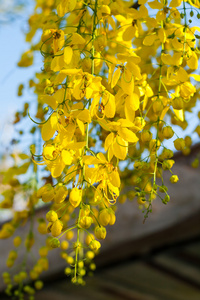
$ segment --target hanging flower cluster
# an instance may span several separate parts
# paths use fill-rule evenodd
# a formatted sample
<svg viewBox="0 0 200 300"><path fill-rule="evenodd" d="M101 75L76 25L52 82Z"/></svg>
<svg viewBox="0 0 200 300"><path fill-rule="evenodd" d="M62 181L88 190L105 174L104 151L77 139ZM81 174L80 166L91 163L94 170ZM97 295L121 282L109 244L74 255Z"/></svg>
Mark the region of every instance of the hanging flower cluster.
<svg viewBox="0 0 200 300"><path fill-rule="evenodd" d="M84 284L83 277L88 269L94 271L95 265L92 261L101 246L100 240L106 238L106 227L115 224L115 210L118 202L123 203L127 197L131 200L136 197L140 208L144 210L144 221L152 209L152 202L157 196L165 205L170 199L162 175L164 169L171 172L170 183L175 183L180 179L171 170L174 164L173 151L168 148L168 140L174 138L174 147L185 155L189 155L192 142L191 137L180 138L174 131L175 125L185 130L188 125L184 114L191 111L196 105L199 95L198 83L200 79L198 71L200 27L191 24L200 19L199 1L165 0L156 1L141 0L134 6L132 1L72 0L47 1L37 0L34 13L29 19L29 31L26 36L26 40L31 43L36 34L42 31L41 40L21 56L18 66L27 67L33 63L35 53L40 52L43 57L43 66L41 71L29 82L29 86L37 96L37 112L34 119L28 111L29 103L25 104L23 112L16 113L14 124L27 115L38 125L30 129L33 136L40 129L43 142L41 153L37 153L42 147L31 145L32 160L23 154L17 159L26 160L24 164L12 167L4 173L4 183L11 187L3 192L4 199L0 204L0 208L12 208L14 198L20 187L20 183L16 176L27 172L30 166L37 175L38 165L42 165L49 175L44 178L44 184L38 183L38 177L35 178L35 185L28 196L27 208L22 212L16 212L13 220L5 224L0 231L0 238L9 238L22 221L30 217L34 220L34 208L40 200L51 205L45 218L39 220L38 232L42 234L48 234L47 245L39 250L40 258L29 274L30 278L35 281L35 288L40 289L43 283L38 279L41 273L49 267L47 257L49 249L61 247L61 255L68 265L65 270L66 275L71 275L73 283ZM23 300L23 292L29 294L29 300L33 299L34 288L22 284L29 275L25 272L21 272L14 277L15 284L21 282L21 289L14 292L16 296ZM26 241L27 252L31 250L35 237L31 228ZM8 273L4 273L4 280L7 285L7 293L12 294L12 282ZM11 267L17 257L17 251L13 250L8 257L7 266ZM127 185L132 185L133 189L126 194L122 190ZM14 242L15 248L21 245L20 237L15 237ZM24 85L19 85L18 96L22 94ZM200 137L200 127L197 125L196 132ZM194 168L198 166L198 158L193 163ZM161 179L162 185L158 184L157 178Z"/></svg>

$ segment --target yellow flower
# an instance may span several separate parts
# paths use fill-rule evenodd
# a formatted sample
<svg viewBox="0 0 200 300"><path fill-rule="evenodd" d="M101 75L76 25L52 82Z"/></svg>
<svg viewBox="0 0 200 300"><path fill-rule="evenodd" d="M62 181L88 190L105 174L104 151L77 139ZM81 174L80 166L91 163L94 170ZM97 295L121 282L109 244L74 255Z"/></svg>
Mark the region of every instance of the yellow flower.
<svg viewBox="0 0 200 300"><path fill-rule="evenodd" d="M176 149L177 150L183 150L185 146L185 142L183 138L177 138L174 142L174 146Z"/></svg>
<svg viewBox="0 0 200 300"><path fill-rule="evenodd" d="M94 251L97 251L101 246L101 245L98 241L94 240L92 240L89 245L90 249Z"/></svg>
<svg viewBox="0 0 200 300"><path fill-rule="evenodd" d="M3 224L3 225L0 231L0 239L6 239L10 237L14 234L15 230L15 229L11 223L7 223Z"/></svg>
<svg viewBox="0 0 200 300"><path fill-rule="evenodd" d="M173 128L172 130L171 126L165 126L162 130L163 137L166 139L171 139L169 138L173 137L174 133Z"/></svg>
<svg viewBox="0 0 200 300"><path fill-rule="evenodd" d="M102 226L100 228L99 226L95 228L95 235L97 239L105 239L106 235L106 228Z"/></svg>
<svg viewBox="0 0 200 300"><path fill-rule="evenodd" d="M86 228L86 229L90 227L93 221L91 217L89 216L83 216L80 220L79 225L81 226L79 227L85 228Z"/></svg>
<svg viewBox="0 0 200 300"><path fill-rule="evenodd" d="M42 198L42 201L46 203L47 202L49 202L53 200L55 195L54 192L54 190L52 186L50 185L52 184L46 184L37 191L37 196L38 198Z"/></svg>
<svg viewBox="0 0 200 300"><path fill-rule="evenodd" d="M56 237L60 235L62 230L63 226L62 222L60 220L56 220L52 225L51 228L51 232L52 236Z"/></svg>
<svg viewBox="0 0 200 300"><path fill-rule="evenodd" d="M74 207L78 207L79 206L81 201L82 201L82 189L80 189L76 187L72 189L69 196L69 200L70 204Z"/></svg>
<svg viewBox="0 0 200 300"><path fill-rule="evenodd" d="M33 64L33 52L29 50L29 51L24 52L21 57L20 61L18 62L18 66L21 67L28 67Z"/></svg>
<svg viewBox="0 0 200 300"><path fill-rule="evenodd" d="M196 88L189 82L184 82L184 83L180 85L180 96L184 98L184 99L188 99L192 96L193 96L196 91Z"/></svg>
<svg viewBox="0 0 200 300"><path fill-rule="evenodd" d="M68 190L67 189L64 185L60 184L58 184L58 185L55 189L55 194L54 201L58 204L63 203L61 202L65 201L66 198L68 194Z"/></svg>
<svg viewBox="0 0 200 300"><path fill-rule="evenodd" d="M115 215L112 209L104 209L100 211L99 216L99 221L101 225L106 226L109 224L109 225L113 225L114 224L116 219L115 216Z"/></svg>
<svg viewBox="0 0 200 300"><path fill-rule="evenodd" d="M170 182L172 183L176 183L180 180L179 179L177 175L172 175L170 178Z"/></svg>
<svg viewBox="0 0 200 300"><path fill-rule="evenodd" d="M54 222L58 220L58 216L56 212L52 210L51 210L46 214L46 218L48 222Z"/></svg>

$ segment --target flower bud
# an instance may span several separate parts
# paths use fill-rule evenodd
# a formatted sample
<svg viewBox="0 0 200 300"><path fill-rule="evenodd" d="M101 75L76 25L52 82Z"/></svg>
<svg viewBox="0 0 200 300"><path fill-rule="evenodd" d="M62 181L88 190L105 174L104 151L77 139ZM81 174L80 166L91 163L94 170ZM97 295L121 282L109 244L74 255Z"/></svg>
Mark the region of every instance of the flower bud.
<svg viewBox="0 0 200 300"><path fill-rule="evenodd" d="M140 117L136 117L134 121L134 125L137 127L138 127L139 130L143 129L146 123L144 119L145 118Z"/></svg>
<svg viewBox="0 0 200 300"><path fill-rule="evenodd" d="M82 189L79 189L76 187L72 189L70 194L69 197L69 201L72 206L75 207L79 206L80 203L82 199Z"/></svg>
<svg viewBox="0 0 200 300"><path fill-rule="evenodd" d="M162 166L163 170L167 170L171 169L175 162L175 161L171 159L169 160L165 160L162 164Z"/></svg>
<svg viewBox="0 0 200 300"><path fill-rule="evenodd" d="M41 39L43 43L47 43L48 44L52 42L53 34L52 30L48 29L44 31L42 35L42 38Z"/></svg>
<svg viewBox="0 0 200 300"><path fill-rule="evenodd" d="M167 204L170 200L170 196L168 195L166 195L164 199L161 201L165 204Z"/></svg>
<svg viewBox="0 0 200 300"><path fill-rule="evenodd" d="M159 113L163 110L163 104L161 100L157 100L155 101L154 101L152 106L154 113L158 114Z"/></svg>
<svg viewBox="0 0 200 300"><path fill-rule="evenodd" d="M175 149L179 151L184 149L185 146L185 142L183 138L177 138L174 142L174 147L177 148Z"/></svg>
<svg viewBox="0 0 200 300"><path fill-rule="evenodd" d="M197 158L191 163L193 164L191 164L193 168L198 168L199 164L199 159Z"/></svg>
<svg viewBox="0 0 200 300"><path fill-rule="evenodd" d="M109 212L110 212L110 218L109 225L114 225L116 220L116 217L113 210L111 208Z"/></svg>
<svg viewBox="0 0 200 300"><path fill-rule="evenodd" d="M79 224L81 226L79 227L85 228L86 228L86 229L90 227L93 221L91 217L87 216L83 216L80 220Z"/></svg>
<svg viewBox="0 0 200 300"><path fill-rule="evenodd" d="M104 209L100 211L99 216L99 221L102 226L107 226L109 224L111 216L110 218L110 214L107 209Z"/></svg>
<svg viewBox="0 0 200 300"><path fill-rule="evenodd" d="M51 232L52 236L56 237L60 235L62 230L63 226L62 222L60 220L56 220L58 221L54 222L51 228Z"/></svg>
<svg viewBox="0 0 200 300"><path fill-rule="evenodd" d="M37 191L37 197L39 198L41 197L43 202L46 202L44 203L52 201L54 197L55 196L53 186L52 188L51 184L46 184Z"/></svg>
<svg viewBox="0 0 200 300"><path fill-rule="evenodd" d="M170 178L170 182L174 184L175 183L179 181L179 179L177 175L172 175Z"/></svg>
<svg viewBox="0 0 200 300"><path fill-rule="evenodd" d="M183 101L181 97L177 97L179 98L175 98L172 103L173 108L177 110L179 110L183 109Z"/></svg>
<svg viewBox="0 0 200 300"><path fill-rule="evenodd" d="M95 256L94 252L92 251L87 251L86 253L86 257L87 259L92 260Z"/></svg>
<svg viewBox="0 0 200 300"><path fill-rule="evenodd" d="M57 248L60 247L60 242L57 238L53 238L50 242L50 246L53 248Z"/></svg>
<svg viewBox="0 0 200 300"><path fill-rule="evenodd" d="M159 149L160 145L160 140L154 139L152 139L149 144L149 148L150 152L154 152Z"/></svg>
<svg viewBox="0 0 200 300"><path fill-rule="evenodd" d="M13 243L15 247L19 247L22 241L21 237L20 236L16 236L13 241Z"/></svg>
<svg viewBox="0 0 200 300"><path fill-rule="evenodd" d="M17 257L17 252L14 250L12 250L9 252L8 259L15 260Z"/></svg>
<svg viewBox="0 0 200 300"><path fill-rule="evenodd" d="M43 286L43 282L41 280L37 280L34 284L34 285L37 290L41 290Z"/></svg>
<svg viewBox="0 0 200 300"><path fill-rule="evenodd" d="M141 135L141 139L143 143L149 142L152 138L152 133L149 131L145 130L143 131L142 131Z"/></svg>
<svg viewBox="0 0 200 300"><path fill-rule="evenodd" d="M68 230L70 231L66 232L66 238L67 240L71 240L74 236L74 232L72 230Z"/></svg>
<svg viewBox="0 0 200 300"><path fill-rule="evenodd" d="M40 248L39 251L39 255L42 257L46 257L48 254L48 248L45 246L44 246Z"/></svg>
<svg viewBox="0 0 200 300"><path fill-rule="evenodd" d="M58 216L56 212L52 210L50 210L46 215L46 217L47 221L52 222L54 222L58 220Z"/></svg>
<svg viewBox="0 0 200 300"><path fill-rule="evenodd" d="M190 136L186 136L184 139L185 141L185 145L186 147L190 147L192 144L192 140Z"/></svg>
<svg viewBox="0 0 200 300"><path fill-rule="evenodd" d="M105 239L106 235L106 228L102 226L101 227L97 226L99 227L96 227L94 232L97 239Z"/></svg>
<svg viewBox="0 0 200 300"><path fill-rule="evenodd" d="M91 250L96 251L101 247L101 246L100 242L96 240L92 240L89 246Z"/></svg>
<svg viewBox="0 0 200 300"><path fill-rule="evenodd" d="M95 40L94 41L94 46L96 51L99 52L103 51L107 44L107 41L106 36L102 35L101 36L97 36Z"/></svg>
<svg viewBox="0 0 200 300"><path fill-rule="evenodd" d="M161 159L168 159L172 157L173 157L173 151L169 149L167 149L165 148L160 156Z"/></svg>
<svg viewBox="0 0 200 300"><path fill-rule="evenodd" d="M54 201L58 204L62 203L66 198L68 194L68 192L67 188L63 185L58 185L55 190L55 194Z"/></svg>
<svg viewBox="0 0 200 300"><path fill-rule="evenodd" d="M69 243L65 240L61 242L61 249L64 250L68 249L69 245Z"/></svg>
<svg viewBox="0 0 200 300"><path fill-rule="evenodd" d="M110 15L111 13L110 7L107 5L102 5L100 8L100 13L101 11L102 15Z"/></svg>
<svg viewBox="0 0 200 300"><path fill-rule="evenodd" d="M41 234L46 234L47 232L47 227L45 222L40 222L38 226L38 232Z"/></svg>
<svg viewBox="0 0 200 300"><path fill-rule="evenodd" d="M174 133L173 129L169 126L167 126L163 128L162 133L164 138L167 139L171 139L169 138L173 137Z"/></svg>

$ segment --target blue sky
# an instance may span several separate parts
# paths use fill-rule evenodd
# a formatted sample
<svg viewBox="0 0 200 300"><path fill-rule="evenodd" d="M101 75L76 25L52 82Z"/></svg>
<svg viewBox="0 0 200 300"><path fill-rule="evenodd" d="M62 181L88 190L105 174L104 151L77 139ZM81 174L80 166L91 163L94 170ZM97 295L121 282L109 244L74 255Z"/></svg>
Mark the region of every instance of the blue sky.
<svg viewBox="0 0 200 300"><path fill-rule="evenodd" d="M27 18L33 9L33 1L28 0L25 7L17 14L13 20L9 21L8 14L6 13L8 21L4 22L0 20L0 83L0 102L1 106L0 113L0 153L5 149L12 137L15 137L15 130L12 124L15 112L22 109L24 102L29 101L32 96L26 92L23 97L18 97L17 92L19 84L23 83L28 84L28 79L33 76L34 72L39 70L41 66L40 62L35 62L34 66L27 68L20 68L16 66L23 52L29 49L29 44L25 42L25 32L27 29ZM1 8L2 1L0 0L0 10ZM30 128L33 124L30 120Z"/></svg>

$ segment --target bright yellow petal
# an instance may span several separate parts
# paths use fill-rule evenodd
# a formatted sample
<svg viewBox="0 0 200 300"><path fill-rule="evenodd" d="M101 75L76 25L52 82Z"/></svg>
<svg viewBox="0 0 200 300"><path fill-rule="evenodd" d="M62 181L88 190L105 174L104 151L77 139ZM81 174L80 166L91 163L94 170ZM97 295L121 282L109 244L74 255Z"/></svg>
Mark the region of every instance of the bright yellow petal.
<svg viewBox="0 0 200 300"><path fill-rule="evenodd" d="M59 89L58 89L53 96L55 98L58 103L62 103L64 100L65 93L65 89L63 88Z"/></svg>
<svg viewBox="0 0 200 300"><path fill-rule="evenodd" d="M85 123L91 123L91 118L89 110L85 109L83 110L77 115L77 119L78 119Z"/></svg>
<svg viewBox="0 0 200 300"><path fill-rule="evenodd" d="M173 109L176 116L179 120L183 122L184 120L184 114L183 109L179 110Z"/></svg>
<svg viewBox="0 0 200 300"><path fill-rule="evenodd" d="M118 133L124 140L129 142L136 143L138 140L138 138L135 133L134 133L130 130L126 128L120 128L118 131Z"/></svg>
<svg viewBox="0 0 200 300"><path fill-rule="evenodd" d="M134 78L137 78L135 79L139 80L143 79L141 75L141 71L138 65L130 60L126 65L126 68L133 74Z"/></svg>
<svg viewBox="0 0 200 300"><path fill-rule="evenodd" d="M61 70L64 66L64 60L63 56L55 56L52 61L51 64L51 70L55 72L57 72Z"/></svg>
<svg viewBox="0 0 200 300"><path fill-rule="evenodd" d="M83 72L82 69L64 69L62 70L61 70L60 74L70 75L74 75L80 73L81 74Z"/></svg>
<svg viewBox="0 0 200 300"><path fill-rule="evenodd" d="M106 137L104 147L105 151L109 150L108 149L112 144L114 140L114 133L112 132Z"/></svg>
<svg viewBox="0 0 200 300"><path fill-rule="evenodd" d="M93 165L101 163L101 161L97 158L93 156L90 156L87 155L83 156L83 160L82 158L83 163L85 163L87 165Z"/></svg>
<svg viewBox="0 0 200 300"><path fill-rule="evenodd" d="M55 98L54 96L46 95L41 95L39 98L39 100L43 103L47 104L49 106L54 110L56 110L58 105L58 103Z"/></svg>
<svg viewBox="0 0 200 300"><path fill-rule="evenodd" d="M188 75L188 74L185 69L184 69L181 67L180 67L177 73L178 79L179 80L182 82L183 82L187 81L189 76Z"/></svg>
<svg viewBox="0 0 200 300"><path fill-rule="evenodd" d="M161 56L162 62L167 65L172 65L173 63L172 58L170 54L164 54L164 52Z"/></svg>
<svg viewBox="0 0 200 300"><path fill-rule="evenodd" d="M186 61L188 66L189 66L189 68L193 70L198 69L198 58L196 54L197 53L192 52L192 56Z"/></svg>
<svg viewBox="0 0 200 300"><path fill-rule="evenodd" d="M153 2L148 2L148 5L153 9L162 9L163 8L163 4L157 1L151 1Z"/></svg>
<svg viewBox="0 0 200 300"><path fill-rule="evenodd" d="M125 100L127 104L127 107L131 107L129 108L133 110L136 111L139 109L140 100L139 102L139 96L135 93L130 94L132 95L127 96L126 100Z"/></svg>
<svg viewBox="0 0 200 300"><path fill-rule="evenodd" d="M53 113L49 120L43 125L42 126L41 132L42 138L45 142L46 141L52 138L54 134L57 129L57 125L58 121L57 116L55 113Z"/></svg>
<svg viewBox="0 0 200 300"><path fill-rule="evenodd" d="M127 101L125 101L125 103L124 107L126 119L130 121L131 122L133 122L135 118L135 110L132 109L129 105Z"/></svg>
<svg viewBox="0 0 200 300"><path fill-rule="evenodd" d="M67 149L76 150L83 148L86 144L85 140L84 142L71 142L70 145L69 143L67 147L69 148Z"/></svg>
<svg viewBox="0 0 200 300"><path fill-rule="evenodd" d="M122 37L124 41L128 41L132 40L135 36L136 30L135 26L128 26L125 30L122 36Z"/></svg>
<svg viewBox="0 0 200 300"><path fill-rule="evenodd" d="M61 157L58 157L55 162L50 163L48 166L48 167L50 170L51 174L53 178L56 178L60 176L65 166L64 162L62 161Z"/></svg>
<svg viewBox="0 0 200 300"><path fill-rule="evenodd" d="M106 159L103 153L101 152L100 151L97 155L97 158L101 160L102 162L106 162Z"/></svg>
<svg viewBox="0 0 200 300"><path fill-rule="evenodd" d="M77 122L77 124L80 130L82 135L84 136L85 134L85 127L83 122L78 119L76 120Z"/></svg>
<svg viewBox="0 0 200 300"><path fill-rule="evenodd" d="M163 120L165 116L165 115L169 109L169 108L167 105L162 111L160 116L160 120Z"/></svg>
<svg viewBox="0 0 200 300"><path fill-rule="evenodd" d="M130 121L126 119L119 119L118 122L119 123L121 127L135 127L134 123L133 123Z"/></svg>
<svg viewBox="0 0 200 300"><path fill-rule="evenodd" d="M71 165L73 160L73 157L71 153L69 152L71 151L63 150L61 155L62 157L62 159L65 165Z"/></svg>
<svg viewBox="0 0 200 300"><path fill-rule="evenodd" d="M102 97L102 102L104 106L104 108L105 114L107 118L113 118L115 116L116 106L115 100L115 96L108 92L105 92L103 96Z"/></svg>
<svg viewBox="0 0 200 300"><path fill-rule="evenodd" d="M112 89L117 83L120 77L121 72L120 68L117 68L117 69L114 73L112 77L111 86Z"/></svg>
<svg viewBox="0 0 200 300"><path fill-rule="evenodd" d="M181 4L183 0L172 0L169 5L169 7L175 7L176 8L181 5Z"/></svg>
<svg viewBox="0 0 200 300"><path fill-rule="evenodd" d="M149 14L148 10L145 5L141 5L139 8L139 18L147 18ZM134 17L137 17L138 13L136 11L136 16Z"/></svg>
<svg viewBox="0 0 200 300"><path fill-rule="evenodd" d="M145 46L149 46L153 45L154 41L158 38L157 35L148 35L144 38L143 43Z"/></svg>
<svg viewBox="0 0 200 300"><path fill-rule="evenodd" d="M121 79L121 86L124 92L125 93L129 95L131 95L133 93L134 89L134 78L132 74L129 70L125 70L122 74Z"/></svg>
<svg viewBox="0 0 200 300"><path fill-rule="evenodd" d="M57 7L57 13L59 17L63 17L67 11L68 9L67 5L65 4L67 4L67 0L61 0Z"/></svg>
<svg viewBox="0 0 200 300"><path fill-rule="evenodd" d="M92 98L93 93L94 91L92 87L91 86L91 85L87 87L86 90L85 97L88 99Z"/></svg>
<svg viewBox="0 0 200 300"><path fill-rule="evenodd" d="M193 79L199 82L200 82L200 75L194 74L190 74L192 75L188 75L193 78L195 78Z"/></svg>
<svg viewBox="0 0 200 300"><path fill-rule="evenodd" d="M77 2L77 0L70 0L69 6L69 10L72 11L75 9Z"/></svg>
<svg viewBox="0 0 200 300"><path fill-rule="evenodd" d="M63 17L68 11L73 11L75 9L77 1L75 0L60 0L60 1L57 7L57 12L59 17Z"/></svg>
<svg viewBox="0 0 200 300"><path fill-rule="evenodd" d="M73 54L73 51L71 47L69 46L67 47L65 47L64 50L64 61L67 65L68 64L71 62Z"/></svg>
<svg viewBox="0 0 200 300"><path fill-rule="evenodd" d="M72 36L70 43L71 45L78 44L84 44L86 42L84 38L80 35L77 33L73 33Z"/></svg>
<svg viewBox="0 0 200 300"><path fill-rule="evenodd" d="M119 174L117 170L114 170L114 171L110 173L108 177L112 185L116 187L120 187L120 178Z"/></svg>
<svg viewBox="0 0 200 300"><path fill-rule="evenodd" d="M161 10L162 11L158 11L158 13L156 15L156 19L158 22L162 21L166 19L166 13L165 12Z"/></svg>
<svg viewBox="0 0 200 300"><path fill-rule="evenodd" d="M114 155L113 150L113 146L112 144L109 148L107 153L108 161L111 161Z"/></svg>
<svg viewBox="0 0 200 300"><path fill-rule="evenodd" d="M128 152L128 142L124 140L124 139L119 136L117 136L113 145L113 154L118 158L122 160L124 160L125 159Z"/></svg>
<svg viewBox="0 0 200 300"><path fill-rule="evenodd" d="M172 63L171 64L176 66L180 66L182 64L183 60L182 53L175 53L172 58Z"/></svg>
<svg viewBox="0 0 200 300"><path fill-rule="evenodd" d="M45 146L43 150L43 155L45 160L52 160L54 158L53 153L55 151L55 147L53 145L49 144Z"/></svg>
<svg viewBox="0 0 200 300"><path fill-rule="evenodd" d="M162 28L161 27L158 31L158 36L160 40L161 43L165 43L166 39L166 34L164 29Z"/></svg>
<svg viewBox="0 0 200 300"><path fill-rule="evenodd" d="M77 172L76 171L77 167L75 166L71 166L73 167L70 167L66 173L66 176L64 182L65 183L69 182L71 179L75 177Z"/></svg>

